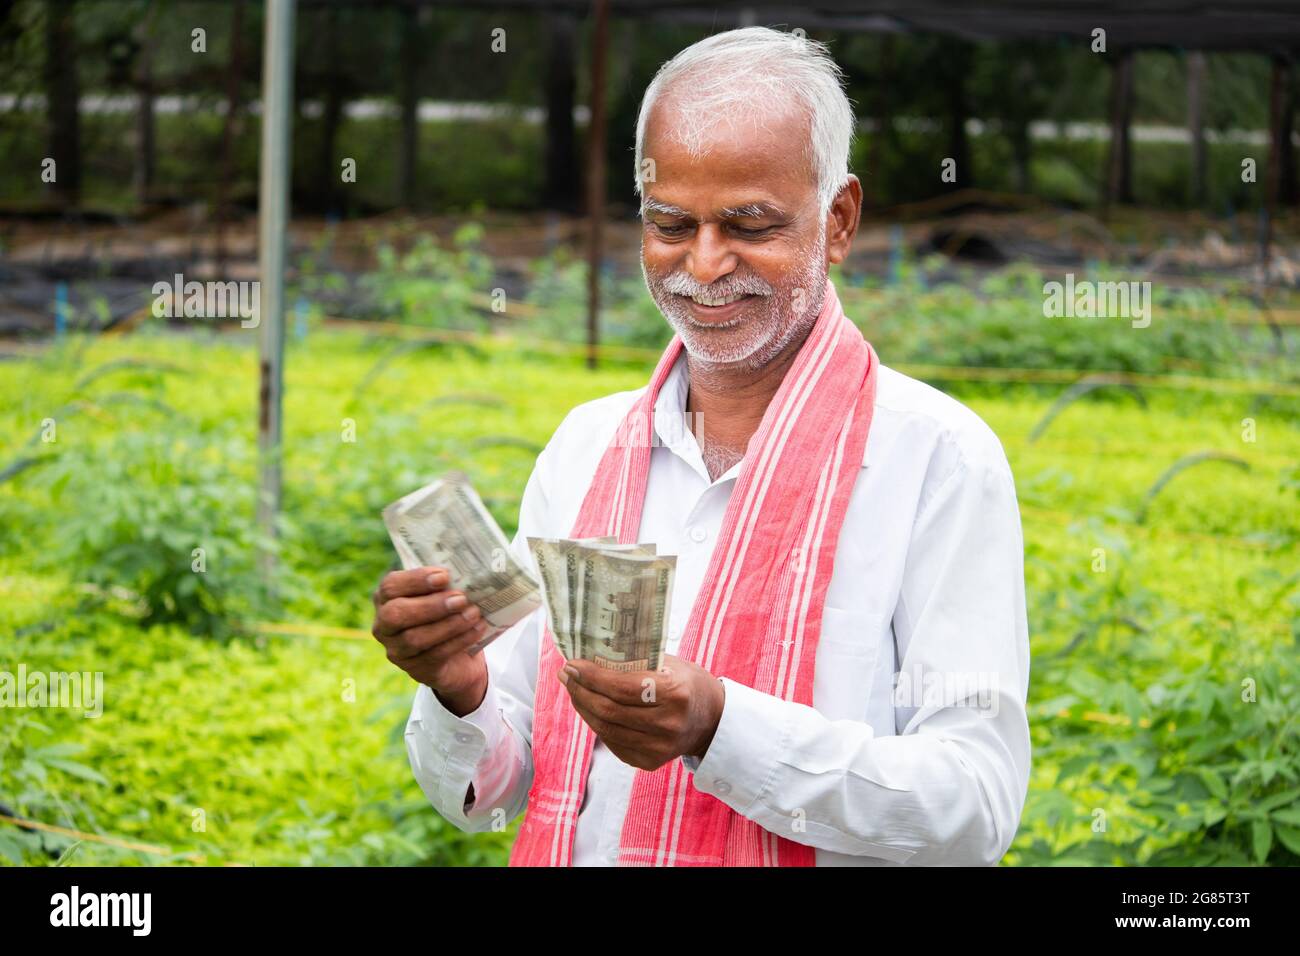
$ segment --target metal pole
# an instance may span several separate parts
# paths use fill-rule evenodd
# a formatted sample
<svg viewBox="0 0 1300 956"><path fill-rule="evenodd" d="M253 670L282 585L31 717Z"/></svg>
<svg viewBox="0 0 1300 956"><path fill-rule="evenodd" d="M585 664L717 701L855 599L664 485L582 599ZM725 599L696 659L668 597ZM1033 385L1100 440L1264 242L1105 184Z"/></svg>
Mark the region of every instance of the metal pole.
<svg viewBox="0 0 1300 956"><path fill-rule="evenodd" d="M594 0L594 24L592 44L590 123L588 128L587 209L589 219L588 276L588 368L596 369L599 341L600 271L602 256L602 227L604 212L605 176L606 106L605 92L606 58L608 39L608 0Z"/></svg>
<svg viewBox="0 0 1300 956"><path fill-rule="evenodd" d="M1187 83L1188 123L1192 146L1192 174L1190 196L1192 203L1199 208L1203 208L1206 202L1207 170L1207 156L1204 124L1205 82L1207 63L1205 54L1200 51L1191 51L1187 56Z"/></svg>
<svg viewBox="0 0 1300 956"><path fill-rule="evenodd" d="M281 497L281 458L282 369L284 346L284 278L289 197L295 0L267 0L265 12L262 113L262 135L259 198L259 252L260 292L258 302L259 370L259 417L258 422L259 478L258 523L267 541L274 539ZM258 560L267 586L273 594L274 551L264 546Z"/></svg>
<svg viewBox="0 0 1300 956"><path fill-rule="evenodd" d="M1272 69L1269 114L1270 141L1266 174L1264 210L1260 241L1261 280L1266 287L1270 281L1271 243L1276 207L1280 190L1282 151L1284 90L1289 78L1286 73L1286 61L1279 55L1272 58Z"/></svg>

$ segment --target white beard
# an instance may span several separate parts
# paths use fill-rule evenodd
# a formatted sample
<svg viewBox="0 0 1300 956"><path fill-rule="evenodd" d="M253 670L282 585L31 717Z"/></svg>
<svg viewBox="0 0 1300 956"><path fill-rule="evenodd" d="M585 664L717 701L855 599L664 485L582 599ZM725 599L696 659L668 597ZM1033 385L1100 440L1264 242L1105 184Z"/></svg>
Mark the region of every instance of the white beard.
<svg viewBox="0 0 1300 956"><path fill-rule="evenodd" d="M799 337L807 334L814 323L824 301L827 268L825 264L825 230L823 226L814 248L800 257L804 265L785 283L752 307L745 319L745 335L720 343L716 325L705 325L696 321L690 312L690 305L662 288L667 276L656 275L647 270L642 256L643 276L653 300L681 340L689 356L701 366L728 366L743 362L751 371L763 368ZM800 314L795 314L794 302L801 291L803 300Z"/></svg>

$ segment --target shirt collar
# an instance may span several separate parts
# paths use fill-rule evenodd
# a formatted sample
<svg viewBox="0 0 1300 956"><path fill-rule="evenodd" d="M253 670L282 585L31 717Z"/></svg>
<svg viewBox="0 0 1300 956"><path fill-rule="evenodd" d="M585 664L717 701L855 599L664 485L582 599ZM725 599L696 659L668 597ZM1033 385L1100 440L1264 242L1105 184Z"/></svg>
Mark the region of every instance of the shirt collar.
<svg viewBox="0 0 1300 956"><path fill-rule="evenodd" d="M686 352L683 347L662 385L654 406L654 428L657 442L681 458L710 484L718 483L738 477L743 460L737 462L714 482L709 476L695 432L696 420L687 421L685 414L689 385L689 379Z"/></svg>
<svg viewBox="0 0 1300 956"><path fill-rule="evenodd" d="M689 385L687 354L683 347L663 384L654 407L655 442L668 448L708 481L709 477L695 433L690 429L684 417ZM719 482L737 477L743 459L718 478ZM894 374L889 368L877 364L878 383ZM862 468L868 467L871 454L871 442L869 437L863 456ZM878 384L878 393L882 386Z"/></svg>

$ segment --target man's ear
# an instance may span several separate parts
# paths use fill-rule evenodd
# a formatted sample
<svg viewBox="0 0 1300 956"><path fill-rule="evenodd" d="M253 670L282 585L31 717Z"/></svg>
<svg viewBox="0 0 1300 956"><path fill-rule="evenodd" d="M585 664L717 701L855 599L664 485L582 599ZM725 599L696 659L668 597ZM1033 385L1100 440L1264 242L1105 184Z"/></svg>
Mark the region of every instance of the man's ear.
<svg viewBox="0 0 1300 956"><path fill-rule="evenodd" d="M863 195L861 184L857 177L850 174L834 200L827 214L827 257L829 263L841 263L848 255L859 224Z"/></svg>

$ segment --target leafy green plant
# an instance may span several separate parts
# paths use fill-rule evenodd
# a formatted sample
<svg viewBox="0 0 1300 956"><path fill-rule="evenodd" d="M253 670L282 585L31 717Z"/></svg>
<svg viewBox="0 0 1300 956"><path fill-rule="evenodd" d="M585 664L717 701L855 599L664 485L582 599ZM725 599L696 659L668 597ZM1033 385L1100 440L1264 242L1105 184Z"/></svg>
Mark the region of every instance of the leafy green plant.
<svg viewBox="0 0 1300 956"><path fill-rule="evenodd" d="M439 328L481 330L487 327L485 304L489 301L493 275L491 260L480 250L482 226L468 224L457 230L450 249L445 249L429 236L422 234L408 251L401 253L386 243L377 250L378 270L362 278L362 289L372 296L379 316Z"/></svg>
<svg viewBox="0 0 1300 956"><path fill-rule="evenodd" d="M86 805L76 792L79 786L101 787L109 783L104 776L79 760L86 748L76 741L55 742L53 727L25 713L18 713L0 724L0 782L0 814L18 819L35 819L47 822L52 816L68 827L88 820ZM72 838L51 831L19 826L10 821L0 821L0 857L18 865L32 859L59 860L73 842Z"/></svg>
<svg viewBox="0 0 1300 956"><path fill-rule="evenodd" d="M562 248L550 255L536 259L530 265L527 302L534 307L534 314L523 323L521 333L542 340L579 343L587 340L588 264ZM655 349L663 347L671 336L671 329L649 296L640 276L619 278L610 272L601 275L601 294L600 339L603 343Z"/></svg>
<svg viewBox="0 0 1300 956"><path fill-rule="evenodd" d="M143 623L178 621L197 633L220 633L234 620L261 606L261 589L253 562L259 548L274 548L274 542L264 540L255 528L255 483L246 443L236 439L214 441L162 433L126 432L115 437L112 456L76 446L48 470L52 506L59 511L59 535L53 557L73 580L132 601Z"/></svg>

